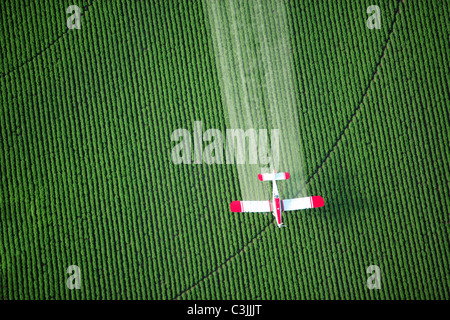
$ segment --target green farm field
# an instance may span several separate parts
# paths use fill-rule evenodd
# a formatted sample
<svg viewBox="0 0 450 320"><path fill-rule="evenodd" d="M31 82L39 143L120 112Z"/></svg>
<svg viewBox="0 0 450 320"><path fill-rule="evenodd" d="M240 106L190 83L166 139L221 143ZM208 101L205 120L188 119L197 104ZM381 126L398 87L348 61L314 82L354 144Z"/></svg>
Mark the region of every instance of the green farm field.
<svg viewBox="0 0 450 320"><path fill-rule="evenodd" d="M324 196L325 206L319 209L288 212L282 215L287 228L278 228L272 215L230 212L229 202L242 199L236 164L174 164L170 154L176 143L170 140L173 131L182 127L193 133L194 121L202 121L204 127L225 131L229 125L205 2L191 0L147 1L0 1L1 23L0 50L0 300L33 299L450 299L450 54L450 7L448 1L350 1L285 1L287 27L291 49L293 94L297 107L299 137L292 137L292 148L302 151L307 194ZM81 8L81 29L67 29L67 8L74 3ZM381 12L381 29L369 29L366 25L368 6L379 5ZM81 289L70 290L66 285L68 266L79 266ZM381 271L380 290L367 288L368 266L377 265Z"/></svg>

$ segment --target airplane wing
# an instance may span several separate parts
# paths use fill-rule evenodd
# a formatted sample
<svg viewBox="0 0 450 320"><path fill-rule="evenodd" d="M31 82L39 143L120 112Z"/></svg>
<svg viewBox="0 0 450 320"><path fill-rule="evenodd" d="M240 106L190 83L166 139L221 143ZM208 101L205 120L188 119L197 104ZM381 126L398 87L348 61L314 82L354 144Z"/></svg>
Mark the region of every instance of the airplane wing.
<svg viewBox="0 0 450 320"><path fill-rule="evenodd" d="M284 211L288 211L305 209L321 207L324 206L324 199L320 196L315 196L311 197L307 197L290 199L282 200L283 208Z"/></svg>
<svg viewBox="0 0 450 320"><path fill-rule="evenodd" d="M270 201L266 200L267 201L235 201L231 202L230 207L231 211L234 212L270 212L271 210L271 206Z"/></svg>

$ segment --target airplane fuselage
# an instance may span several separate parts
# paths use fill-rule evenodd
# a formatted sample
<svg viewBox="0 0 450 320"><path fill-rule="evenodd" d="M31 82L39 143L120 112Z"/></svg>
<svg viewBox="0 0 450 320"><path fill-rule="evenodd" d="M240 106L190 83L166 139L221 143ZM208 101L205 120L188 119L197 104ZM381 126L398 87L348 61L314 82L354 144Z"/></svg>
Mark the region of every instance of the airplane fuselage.
<svg viewBox="0 0 450 320"><path fill-rule="evenodd" d="M273 214L276 219L279 228L280 227L282 226L282 221L281 217L283 209L282 208L282 200L280 199L278 190L277 185L275 180L273 180L273 197L272 202Z"/></svg>

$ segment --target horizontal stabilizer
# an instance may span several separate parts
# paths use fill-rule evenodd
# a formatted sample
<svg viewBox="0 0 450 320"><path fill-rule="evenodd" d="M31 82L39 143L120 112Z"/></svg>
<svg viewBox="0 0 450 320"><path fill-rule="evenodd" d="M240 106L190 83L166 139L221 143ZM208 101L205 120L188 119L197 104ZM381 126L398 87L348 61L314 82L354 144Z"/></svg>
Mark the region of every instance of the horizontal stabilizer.
<svg viewBox="0 0 450 320"><path fill-rule="evenodd" d="M280 172L275 174L271 173L258 174L258 179L261 181L273 181L275 176L275 180L285 180L289 179L290 175L288 172Z"/></svg>

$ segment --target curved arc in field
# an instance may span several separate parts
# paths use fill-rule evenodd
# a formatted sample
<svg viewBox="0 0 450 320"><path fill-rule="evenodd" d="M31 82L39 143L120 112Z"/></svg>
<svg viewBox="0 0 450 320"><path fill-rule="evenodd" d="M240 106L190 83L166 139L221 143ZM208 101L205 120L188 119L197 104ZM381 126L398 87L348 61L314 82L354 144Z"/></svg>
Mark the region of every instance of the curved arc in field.
<svg viewBox="0 0 450 320"><path fill-rule="evenodd" d="M361 108L364 101L364 98L367 94L378 73L379 68L383 59L385 58L385 54L392 35L397 18L400 13L401 5L405 3L401 0L398 3L398 7L395 13L387 38L386 42L382 50L379 60L374 69L373 75L366 89L361 98L359 103L352 114L347 124L344 128L336 141L328 152L325 158L308 179L306 183L308 185L312 181L319 171L327 161L347 131L350 125L353 121L356 115ZM203 282L216 274L221 269L227 265L231 261L238 256L261 236L266 232L269 226L273 224L271 220L269 223L238 251L223 262L215 269L210 273L185 290L178 294L172 299L180 299L183 295L199 286Z"/></svg>
<svg viewBox="0 0 450 320"><path fill-rule="evenodd" d="M12 73L18 70L34 60L43 54L49 49L55 45L61 39L66 35L69 33L70 29L66 28L66 30L58 36L44 48L35 54L18 65L18 66L14 67L10 70L3 73L0 73L0 78L4 78L8 76ZM93 0L90 4L85 7L82 8L81 16L83 16L86 11L90 11L88 9L94 4L95 0Z"/></svg>
<svg viewBox="0 0 450 320"><path fill-rule="evenodd" d="M383 48L378 62L373 72L372 77L365 90L361 97L357 106L352 113L345 127L341 131L338 137L335 142L326 154L325 158L324 158L316 168L311 176L307 180L307 185L319 171L327 161L330 157L332 152L336 149L337 146L344 136L349 128L350 124L354 121L355 117L358 112L362 107L364 102L364 98L367 96L370 89L375 79L378 74L378 70L385 55L386 50L391 38L398 15L400 12L400 7L404 0L400 0L391 25L391 27L389 30L388 37L384 47Z"/></svg>

